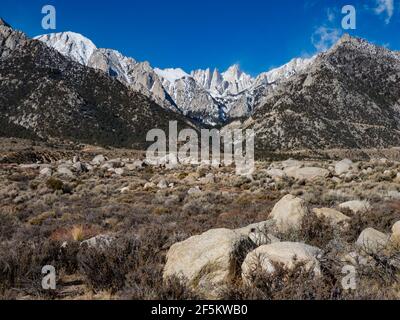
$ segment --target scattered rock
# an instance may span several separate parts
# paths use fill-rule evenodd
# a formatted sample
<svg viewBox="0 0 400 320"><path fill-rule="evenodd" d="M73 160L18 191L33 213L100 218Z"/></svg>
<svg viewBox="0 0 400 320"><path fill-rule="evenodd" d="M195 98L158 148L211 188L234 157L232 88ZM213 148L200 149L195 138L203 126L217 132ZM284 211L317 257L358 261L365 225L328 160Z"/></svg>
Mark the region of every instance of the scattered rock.
<svg viewBox="0 0 400 320"><path fill-rule="evenodd" d="M361 213L368 211L371 207L370 203L367 201L353 200L355 201L350 201L340 204L339 207L343 209L348 209L352 211L354 214Z"/></svg>
<svg viewBox="0 0 400 320"><path fill-rule="evenodd" d="M339 176L345 173L346 173L352 169L353 163L350 159L345 159L341 161L336 163L335 168L335 173Z"/></svg>
<svg viewBox="0 0 400 320"><path fill-rule="evenodd" d="M60 166L59 168L58 166L57 172L58 174L63 175L68 177L73 178L74 176L73 172L71 170L64 166Z"/></svg>
<svg viewBox="0 0 400 320"><path fill-rule="evenodd" d="M88 171L85 165L82 163L78 161L76 162L74 162L73 167L77 172L84 172Z"/></svg>
<svg viewBox="0 0 400 320"><path fill-rule="evenodd" d="M124 169L122 168L118 168L114 169L115 174L119 175L123 175L124 173Z"/></svg>
<svg viewBox="0 0 400 320"><path fill-rule="evenodd" d="M38 164L22 164L18 166L22 169L31 169L36 170L40 168L40 165Z"/></svg>
<svg viewBox="0 0 400 320"><path fill-rule="evenodd" d="M226 229L214 229L197 236L192 237L182 242L174 244L167 253L167 261L165 266L163 276L165 280L171 277L178 277L184 283L204 295L209 299L214 299L218 298L220 289L226 284L230 283L235 277L239 271L236 267L250 250L254 249L254 244L246 237L237 232Z"/></svg>
<svg viewBox="0 0 400 320"><path fill-rule="evenodd" d="M188 190L188 195L200 194L202 193L201 189L197 186L195 187L194 187Z"/></svg>
<svg viewBox="0 0 400 320"><path fill-rule="evenodd" d="M166 189L168 188L168 184L167 184L166 180L162 179L158 184L157 187L160 189Z"/></svg>
<svg viewBox="0 0 400 320"><path fill-rule="evenodd" d="M126 193L130 191L130 188L128 187L124 187L123 188L122 187L120 191L123 195L123 193Z"/></svg>
<svg viewBox="0 0 400 320"><path fill-rule="evenodd" d="M156 188L156 185L152 182L147 182L149 183L145 183L144 188L144 190L148 190Z"/></svg>
<svg viewBox="0 0 400 320"><path fill-rule="evenodd" d="M269 217L274 220L276 224L277 229L281 232L286 232L292 229L297 230L301 227L302 221L304 217L308 214L308 210L303 199L297 198L291 195L286 195L275 205Z"/></svg>
<svg viewBox="0 0 400 320"><path fill-rule="evenodd" d="M400 221L399 221L395 223L392 228L392 234L391 238L392 240L400 243Z"/></svg>
<svg viewBox="0 0 400 320"><path fill-rule="evenodd" d="M243 228L237 229L236 231L245 236L248 236L253 243L258 246L279 242L280 240L276 237L269 233L269 230L274 228L276 222L270 220L259 223L256 223Z"/></svg>
<svg viewBox="0 0 400 320"><path fill-rule="evenodd" d="M91 163L91 164L95 165L99 165L103 164L106 160L106 158L102 155L96 155L98 156L94 157Z"/></svg>
<svg viewBox="0 0 400 320"><path fill-rule="evenodd" d="M143 167L143 161L139 160L135 160L133 163L129 163L125 164L125 167L128 169L126 170L133 171L139 169Z"/></svg>
<svg viewBox="0 0 400 320"><path fill-rule="evenodd" d="M286 175L284 171L279 169L272 168L268 170L266 172L268 176L274 179L282 179L287 176Z"/></svg>
<svg viewBox="0 0 400 320"><path fill-rule="evenodd" d="M272 274L276 272L275 265L280 263L286 270L292 270L300 263L305 271L313 271L316 277L317 276L321 275L320 265L317 259L322 252L319 248L313 247L302 243L284 242L278 242L262 246L249 253L242 264L242 277L246 282L250 282L253 274L256 270Z"/></svg>
<svg viewBox="0 0 400 320"><path fill-rule="evenodd" d="M347 254L343 255L340 261L344 263L353 265L354 266L373 266L374 264L374 259L370 256L365 254L361 254L355 251L354 251Z"/></svg>
<svg viewBox="0 0 400 320"><path fill-rule="evenodd" d="M349 222L351 218L336 210L328 208L315 208L314 210L313 208L313 212L317 217L326 219L334 226L342 226L346 228L349 227Z"/></svg>
<svg viewBox="0 0 400 320"><path fill-rule="evenodd" d="M43 176L49 177L52 176L52 172L53 173L51 168L42 168L44 169L40 170L40 175Z"/></svg>
<svg viewBox="0 0 400 320"><path fill-rule="evenodd" d="M289 160L284 161L281 163L282 167L283 168L296 167L300 167L304 164L300 161L292 159L287 159Z"/></svg>
<svg viewBox="0 0 400 320"><path fill-rule="evenodd" d="M392 191L388 191L385 198L391 200L400 200L400 192L396 190L390 190Z"/></svg>
<svg viewBox="0 0 400 320"><path fill-rule="evenodd" d="M386 247L390 238L391 237L383 233L372 228L366 228L361 234L358 239L356 243L359 247L363 249L369 254L373 254L378 253L378 252Z"/></svg>
<svg viewBox="0 0 400 320"><path fill-rule="evenodd" d="M81 246L88 246L89 248L104 249L110 246L114 240L114 237L113 237L109 235L99 235L84 241L82 243L81 241Z"/></svg>
<svg viewBox="0 0 400 320"><path fill-rule="evenodd" d="M322 168L312 167L306 167L302 168L296 167L289 167L284 170L285 174L289 177L291 177L297 180L302 180L311 181L322 178L327 178L330 174L331 173L327 170Z"/></svg>

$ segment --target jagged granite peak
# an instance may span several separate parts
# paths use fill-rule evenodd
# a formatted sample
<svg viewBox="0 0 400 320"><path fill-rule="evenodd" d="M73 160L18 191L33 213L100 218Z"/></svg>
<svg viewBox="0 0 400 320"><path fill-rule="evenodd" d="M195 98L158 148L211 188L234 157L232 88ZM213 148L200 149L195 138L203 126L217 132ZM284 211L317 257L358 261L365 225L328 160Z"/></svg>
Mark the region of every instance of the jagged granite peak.
<svg viewBox="0 0 400 320"><path fill-rule="evenodd" d="M23 34L0 25L0 53L8 53L0 56L0 136L7 136L46 140L59 139L99 145L145 149L150 143L146 141L146 135L149 130L159 128L168 132L169 121L178 121L179 128L193 127L192 123L179 114L162 108L144 95L130 89L120 81L99 70L85 66L67 57L40 41L29 39Z"/></svg>
<svg viewBox="0 0 400 320"><path fill-rule="evenodd" d="M280 83L267 94L262 104L257 107L251 117L243 124L243 128L253 128L256 134L256 148L263 151L270 150L345 148L377 148L397 146L400 144L400 88L398 84L400 80L400 60L397 54L385 48L374 45L364 40L345 35L330 50L317 56L304 70Z"/></svg>
<svg viewBox="0 0 400 320"><path fill-rule="evenodd" d="M186 116L199 122L209 125L216 125L225 121L226 116L222 106L214 99L210 93L206 90L191 76L179 68L175 69L154 69L162 81L163 86L176 104L181 112Z"/></svg>
<svg viewBox="0 0 400 320"><path fill-rule="evenodd" d="M210 69L203 70L199 69L191 72L192 77L202 86L212 94L214 98L226 96L231 95L235 95L249 88L253 83L254 79L249 75L241 71L240 66L236 64L229 67L225 72L221 73L216 68L211 75Z"/></svg>
<svg viewBox="0 0 400 320"><path fill-rule="evenodd" d="M4 19L0 17L0 26L4 26L10 28L12 28L10 24L7 23Z"/></svg>

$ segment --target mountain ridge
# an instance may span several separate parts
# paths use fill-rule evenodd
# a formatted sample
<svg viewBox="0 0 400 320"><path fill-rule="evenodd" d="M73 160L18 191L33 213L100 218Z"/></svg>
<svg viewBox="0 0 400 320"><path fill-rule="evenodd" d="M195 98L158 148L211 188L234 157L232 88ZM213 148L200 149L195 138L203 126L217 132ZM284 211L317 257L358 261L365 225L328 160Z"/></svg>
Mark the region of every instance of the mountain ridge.
<svg viewBox="0 0 400 320"><path fill-rule="evenodd" d="M29 38L23 33L4 26L0 26L0 134L4 136L13 136L26 138L50 140L59 139L105 146L125 147L143 149L152 143L146 141L146 135L149 130L158 128L168 132L169 121L177 121L180 128L189 127L196 128L189 120L174 112L166 110L141 93L131 90L116 79L99 70L87 67L68 58L39 41Z"/></svg>

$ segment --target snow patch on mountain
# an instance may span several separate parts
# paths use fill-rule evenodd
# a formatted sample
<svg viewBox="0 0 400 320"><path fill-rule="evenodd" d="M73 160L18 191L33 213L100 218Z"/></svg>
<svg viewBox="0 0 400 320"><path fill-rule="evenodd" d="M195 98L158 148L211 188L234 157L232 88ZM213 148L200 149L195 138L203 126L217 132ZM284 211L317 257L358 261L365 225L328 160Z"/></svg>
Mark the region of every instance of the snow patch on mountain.
<svg viewBox="0 0 400 320"><path fill-rule="evenodd" d="M84 65L87 65L91 56L97 48L93 42L89 39L80 34L73 32L63 32L61 33L54 33L45 35L41 35L34 38L35 39L44 42L58 51L62 54L69 57L78 62Z"/></svg>
<svg viewBox="0 0 400 320"><path fill-rule="evenodd" d="M280 81L287 79L294 75L295 75L304 70L314 61L316 56L315 56L308 59L296 58L292 60L286 64L280 67L276 68L264 73L261 73L256 79L254 83L256 87L263 84L273 84Z"/></svg>
<svg viewBox="0 0 400 320"><path fill-rule="evenodd" d="M180 68L171 68L163 69L155 68L154 71L162 78L169 81L171 83L173 83L177 80L181 79L185 77L189 77L189 74L188 74L183 70Z"/></svg>

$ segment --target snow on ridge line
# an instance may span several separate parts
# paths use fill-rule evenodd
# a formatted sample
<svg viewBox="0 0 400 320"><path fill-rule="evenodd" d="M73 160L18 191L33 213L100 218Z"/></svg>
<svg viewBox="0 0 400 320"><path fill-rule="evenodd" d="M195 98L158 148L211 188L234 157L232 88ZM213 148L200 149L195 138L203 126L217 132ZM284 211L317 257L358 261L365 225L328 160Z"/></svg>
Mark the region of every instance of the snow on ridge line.
<svg viewBox="0 0 400 320"><path fill-rule="evenodd" d="M171 68L163 69L155 68L154 70L158 76L169 81L170 83L174 83L177 80L187 77L192 77L180 68Z"/></svg>
<svg viewBox="0 0 400 320"><path fill-rule="evenodd" d="M34 37L35 40L41 41L52 47L58 51L62 54L72 57L76 61L82 64L87 65L92 54L97 50L97 46L88 38L78 33L68 31L66 32L52 33L41 35Z"/></svg>

